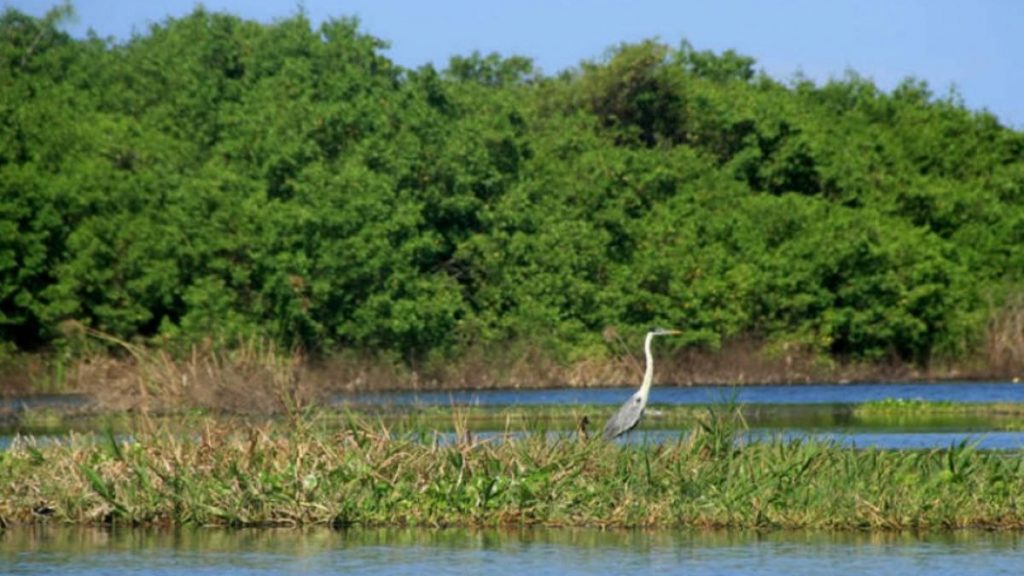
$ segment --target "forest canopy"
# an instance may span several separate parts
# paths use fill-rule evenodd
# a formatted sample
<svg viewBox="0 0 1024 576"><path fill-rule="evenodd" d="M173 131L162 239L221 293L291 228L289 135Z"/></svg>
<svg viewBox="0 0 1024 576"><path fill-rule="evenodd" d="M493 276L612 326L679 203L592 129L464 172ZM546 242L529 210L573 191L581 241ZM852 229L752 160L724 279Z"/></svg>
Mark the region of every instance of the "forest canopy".
<svg viewBox="0 0 1024 576"><path fill-rule="evenodd" d="M456 357L472 347L529 341L565 359L601 356L608 328L632 335L657 324L683 329L678 345L714 348L732 339L751 338L768 347L796 346L826 357L921 363L970 355L985 345L999 312L1022 303L1024 264L1024 134L911 78L889 92L853 72L820 85L799 78L782 82L758 71L755 59L730 51L716 53L654 40L614 47L607 54L553 75L541 73L527 57L475 54L453 57L446 67L401 68L386 57L386 43L361 30L356 19L339 18L314 26L303 13L265 24L198 8L187 17L168 19L125 41L71 37L60 29L66 4L38 19L8 8L0 15L0 341L9 351L60 347L68 322L171 349L208 339L226 347L255 336L325 354L338 350L385 351L405 358Z"/></svg>

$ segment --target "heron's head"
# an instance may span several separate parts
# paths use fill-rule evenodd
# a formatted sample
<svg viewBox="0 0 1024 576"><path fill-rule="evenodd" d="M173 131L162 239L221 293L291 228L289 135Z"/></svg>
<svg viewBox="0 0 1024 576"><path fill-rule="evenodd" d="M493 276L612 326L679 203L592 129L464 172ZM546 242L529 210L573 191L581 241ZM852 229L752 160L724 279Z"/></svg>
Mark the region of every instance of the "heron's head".
<svg viewBox="0 0 1024 576"><path fill-rule="evenodd" d="M653 336L676 335L683 333L678 330L673 329L659 328L652 328L649 333L649 334Z"/></svg>

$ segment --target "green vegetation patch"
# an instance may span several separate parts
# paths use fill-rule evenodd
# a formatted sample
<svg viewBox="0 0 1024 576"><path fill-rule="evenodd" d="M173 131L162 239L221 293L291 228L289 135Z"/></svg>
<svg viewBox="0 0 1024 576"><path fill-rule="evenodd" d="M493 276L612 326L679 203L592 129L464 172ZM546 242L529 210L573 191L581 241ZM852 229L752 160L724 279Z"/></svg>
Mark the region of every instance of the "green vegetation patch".
<svg viewBox="0 0 1024 576"><path fill-rule="evenodd" d="M857 415L892 414L933 414L956 413L1024 414L1024 404L1018 403L969 403L949 401L929 401L917 399L904 399L888 398L883 400L871 401L856 405L853 412Z"/></svg>
<svg viewBox="0 0 1024 576"><path fill-rule="evenodd" d="M73 355L98 344L80 338L82 325L124 342L143 342L184 358L194 346L235 347L254 338L266 338L289 350L366 353L419 369L521 341L560 362L601 359L616 353L615 329L629 341L653 325L674 326L685 332L675 345L713 350L735 339L755 338L787 365L800 358L925 364L984 356L985 366L1007 371L1024 366L1024 276L1024 134L910 78L887 93L856 73L818 85L805 79L781 81L759 72L754 58L650 41L616 46L603 57L545 76L527 57L473 54L453 57L445 67L402 68L388 59L383 42L346 17L313 25L302 12L266 24L199 8L186 17L164 19L124 42L72 37L60 29L71 8L60 4L42 19L4 8L0 20L0 361L16 350L56 350ZM65 364L56 364L50 388L61 388Z"/></svg>
<svg viewBox="0 0 1024 576"><path fill-rule="evenodd" d="M137 432L131 441L110 434L97 441L71 436L61 443L37 446L26 438L0 454L0 518L7 523L34 522L253 526L278 525L500 526L505 525L877 529L1024 528L1024 456L1019 452L984 452L962 443L943 450L915 451L856 450L814 440L737 443L738 421L733 413L712 411L686 436L665 445L631 445L510 430L507 438L478 440L460 423L453 436L437 436L429 429L396 431L351 414L341 427L312 412L281 423L242 424L199 417L189 422L190 435L159 429Z"/></svg>

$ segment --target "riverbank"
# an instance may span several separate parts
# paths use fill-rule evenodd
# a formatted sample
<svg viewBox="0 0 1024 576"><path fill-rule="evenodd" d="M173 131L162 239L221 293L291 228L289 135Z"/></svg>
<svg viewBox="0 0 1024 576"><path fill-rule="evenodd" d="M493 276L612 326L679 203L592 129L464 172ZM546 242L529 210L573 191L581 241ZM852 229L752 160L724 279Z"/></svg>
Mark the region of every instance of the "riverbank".
<svg viewBox="0 0 1024 576"><path fill-rule="evenodd" d="M544 526L930 530L962 528L1024 528L1024 456L1019 452L985 452L962 445L943 450L913 451L856 450L823 441L774 439L735 444L739 423L732 413L711 413L685 439L662 445L624 445L569 436L556 440L528 431L497 440L477 440L462 427L451 442L438 442L430 429L396 431L353 415L344 426L329 425L319 413L307 412L286 420L255 424L208 418L193 418L190 436L158 426L136 431L130 441L111 435L99 443L71 435L62 442L39 444L24 438L0 454L0 516L6 524L49 522L78 524L266 526L270 525L383 526Z"/></svg>
<svg viewBox="0 0 1024 576"><path fill-rule="evenodd" d="M195 348L181 354L119 342L119 354L99 352L69 358L42 354L8 356L0 367L0 397L43 395L79 395L89 398L89 410L104 412L206 409L238 413L283 413L310 404L321 404L332 394L410 390L427 391L512 389L583 388L635 385L642 375L642 362L629 353L613 357L559 363L535 348L518 346L502 350L471 351L456 360L412 365L390 358L374 358L348 353L312 358L294 350L284 350L267 342L255 341L230 350ZM979 361L921 367L903 364L846 363L798 353L770 353L749 343L734 343L716 351L688 349L662 353L657 360L656 381L659 386L736 385L967 380L1012 380L1020 378L1020 372L1005 366L996 368Z"/></svg>

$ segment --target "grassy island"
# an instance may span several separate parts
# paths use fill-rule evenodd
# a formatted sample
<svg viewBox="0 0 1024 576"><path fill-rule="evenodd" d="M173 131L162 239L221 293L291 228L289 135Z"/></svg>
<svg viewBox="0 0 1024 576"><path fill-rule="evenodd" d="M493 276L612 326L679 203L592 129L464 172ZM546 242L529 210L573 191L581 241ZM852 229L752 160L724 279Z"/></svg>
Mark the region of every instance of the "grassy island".
<svg viewBox="0 0 1024 576"><path fill-rule="evenodd" d="M157 525L497 526L516 525L623 527L694 527L925 530L974 527L995 529L1024 527L1024 456L1019 452L984 452L963 444L927 451L857 450L814 440L737 442L734 417L713 413L678 441L657 445L611 443L571 434L553 438L540 432L519 431L502 438L477 439L463 426L444 439L425 429L392 429L350 415L344 425L326 425L326 419L308 412L301 418L262 424L238 424L202 417L189 423L190 434L162 429L136 433L129 440L110 435L97 441L73 435L55 443L38 444L29 437L0 453L0 516L6 524L53 522L79 524Z"/></svg>

